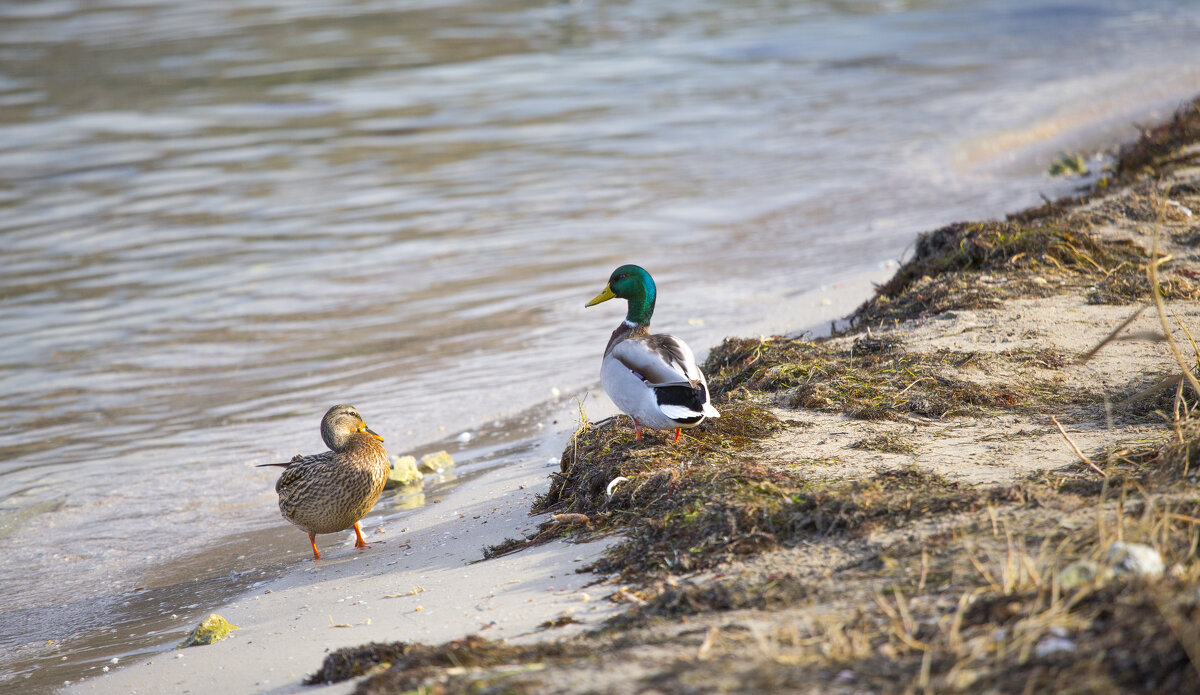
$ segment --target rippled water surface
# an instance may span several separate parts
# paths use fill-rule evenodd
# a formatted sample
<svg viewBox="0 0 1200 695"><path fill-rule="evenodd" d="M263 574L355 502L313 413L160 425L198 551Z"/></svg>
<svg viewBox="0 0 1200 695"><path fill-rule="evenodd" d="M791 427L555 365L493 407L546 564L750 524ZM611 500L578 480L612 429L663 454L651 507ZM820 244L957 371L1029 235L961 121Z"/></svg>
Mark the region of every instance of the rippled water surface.
<svg viewBox="0 0 1200 695"><path fill-rule="evenodd" d="M1069 189L1041 175L1057 147L1094 147L1134 134L1130 123L1162 116L1200 87L1200 7L1184 0L1042 3L1019 0L728 2L227 1L47 0L0 4L0 646L7 650L55 639L103 646L95 625L63 607L63 596L98 607L218 541L279 528L269 474L251 466L319 449L318 418L332 402L354 402L395 453L450 442L457 432L492 428L491 443L466 458L481 465L533 454L530 444L505 448L514 431L533 438L531 406L594 381L601 348L620 311L582 308L620 262L637 262L652 270L660 286L658 327L678 332L698 347L774 317L788 297L897 257L917 232L960 217L994 215ZM0 688L35 682L37 661L20 649L0 659ZM228 571L215 553L209 571Z"/></svg>

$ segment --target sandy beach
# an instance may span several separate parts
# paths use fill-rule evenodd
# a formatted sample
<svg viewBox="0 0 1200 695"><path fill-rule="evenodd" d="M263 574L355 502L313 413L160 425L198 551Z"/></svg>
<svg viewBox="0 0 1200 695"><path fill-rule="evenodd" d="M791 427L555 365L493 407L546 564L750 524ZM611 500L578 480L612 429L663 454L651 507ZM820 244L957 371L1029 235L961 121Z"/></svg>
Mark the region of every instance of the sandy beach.
<svg viewBox="0 0 1200 695"><path fill-rule="evenodd" d="M385 529L366 552L343 546L214 610L239 627L230 639L209 646L171 650L70 685L68 693L241 692L403 692L421 683L433 692L842 692L1055 690L1073 679L1099 689L1160 693L1198 683L1194 626L1200 559L1196 555L1193 395L1161 330L1164 324L1193 366L1197 357L1191 338L1200 322L1200 258L1193 249L1200 232L1200 115L1186 112L1125 151L1103 183L1078 201L1063 201L998 222L955 225L923 237L914 256L875 295L850 287L825 305L854 316L833 336L793 335L731 339L713 349L705 366L724 417L672 444L662 433L635 443L627 421L589 402L587 423L573 434L564 430L561 466L531 461L490 471L407 520L408 529ZM428 645L432 656L376 660L360 654L356 679L319 687L301 685L332 651L373 642ZM1119 553L1126 542L1144 544L1157 559L1157 569L1132 571ZM1158 246L1163 314L1149 298L1146 264L1152 246ZM628 477L611 496L596 482ZM1081 566L1093 573L1078 583L1063 572Z"/></svg>

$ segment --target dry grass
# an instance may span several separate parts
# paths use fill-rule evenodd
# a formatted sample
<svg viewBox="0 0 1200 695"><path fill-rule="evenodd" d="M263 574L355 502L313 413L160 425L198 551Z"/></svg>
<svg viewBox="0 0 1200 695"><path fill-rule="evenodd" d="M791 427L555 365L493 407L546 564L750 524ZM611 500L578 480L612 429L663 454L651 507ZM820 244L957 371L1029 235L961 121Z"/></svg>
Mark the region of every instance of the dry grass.
<svg viewBox="0 0 1200 695"><path fill-rule="evenodd" d="M1086 405L1097 402L1097 394L1068 391L1051 373L1066 365L1067 357L1051 350L1015 350L1001 353L940 351L914 354L894 346L856 351L862 340L849 349L838 349L828 343L775 337L760 339L729 338L711 352L705 366L714 395L736 398L763 391L782 395L777 402L782 406L839 412L856 419L892 420L909 414L936 418L985 414L990 411L1035 413L1044 410L1048 403Z"/></svg>
<svg viewBox="0 0 1200 695"><path fill-rule="evenodd" d="M1197 667L1200 573L1197 561L1197 505L1195 501L1121 505L1119 490L1089 522L1072 529L1046 523L1020 534L1002 519L989 534L996 511L982 512L977 524L946 538L927 538L921 547L891 560L885 572L893 583L846 581L842 603L831 610L798 613L742 634L726 635L703 661L686 661L658 676L653 684L664 692L691 692L686 684L710 680L726 692L829 692L840 682L848 689L872 692L1194 692L1200 685ZM1111 575L1106 549L1118 539L1148 543L1165 557L1168 577L1158 581ZM1065 588L1059 578L1063 569L1078 559L1097 563L1098 579ZM847 606L846 594L859 599Z"/></svg>

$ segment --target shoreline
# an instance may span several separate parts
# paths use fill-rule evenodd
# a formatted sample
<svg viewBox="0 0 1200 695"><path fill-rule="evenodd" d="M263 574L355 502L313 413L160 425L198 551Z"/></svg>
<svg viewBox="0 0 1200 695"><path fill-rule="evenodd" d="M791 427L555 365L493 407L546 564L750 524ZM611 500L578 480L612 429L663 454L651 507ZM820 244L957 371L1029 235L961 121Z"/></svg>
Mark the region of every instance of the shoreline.
<svg viewBox="0 0 1200 695"><path fill-rule="evenodd" d="M179 589L170 595L141 600L147 605L144 618L131 628L142 629L143 624L152 629L148 639L157 647L116 648L102 644L92 645L81 651L60 640L41 655L32 657L33 661L67 655L70 662L78 665L75 669L55 668L55 674L64 673L63 679L47 681L42 674L32 683L47 691L98 692L119 682L147 693L166 686L168 675L177 665L158 664L164 657L171 658L173 647L193 625L211 612L219 613L240 627L225 644L227 648L249 638L247 629L261 629L265 623L256 618L243 617L242 603L257 600L260 606L267 588L274 596L294 592L288 581L293 575L311 574L311 569L303 558L306 553L302 535L291 526L281 522L275 526L229 535L219 547L221 551L245 555L246 560L238 560L231 576L208 577L208 581L218 585L188 613L187 622L169 617L173 613L184 614L184 609L166 607L169 599L181 603L188 588L187 583L170 582ZM510 495L523 495L521 503L527 512L529 504L528 495L546 489L546 455L530 453L515 456L513 464L485 464L486 470L475 470L480 464L463 468L460 454L454 454L460 465L454 471L472 478L440 492L438 504L429 502L409 515L398 518L389 510L374 509L367 519L363 531L382 525L389 531L379 537L389 541L384 552L393 553L393 544L421 534L423 529L437 522L437 515L447 510L478 503L477 497L490 487L507 485ZM810 334L828 334L835 319L846 316L870 291L872 284L883 280L893 271L886 266L876 270L854 273L814 289L794 294L786 299L775 316L748 326L746 331L753 332L807 325ZM579 412L572 399L587 395L586 410L591 418L607 417L616 411L599 390L597 384L595 388L581 390L575 395L563 394L558 401L539 404L530 409L544 415L533 419L549 423L556 420L562 430L513 440L530 443L530 448L557 455L569 437ZM465 563L481 560L484 547L501 542L506 536L537 525L522 512L515 523L497 537L487 534L486 518L474 521L473 533L479 533L478 538L467 534L449 543L469 571L489 565L469 565ZM530 610L528 620L510 625L502 633L509 636L533 630L539 624L562 616L562 611L552 602ZM355 556L344 543L333 544L331 535L322 542L322 554L330 553L337 562L366 565L374 562L369 555ZM268 688L246 678L238 681L239 692L291 692L290 688L277 683ZM265 555L255 548L238 548L238 542L262 542L290 548L296 552L279 557L268 550ZM583 552L572 544L554 555L552 563L581 564L574 561ZM454 628L460 631L423 633L423 639L447 639L468 635L470 625L464 624ZM191 572L206 575L202 567L205 561L202 555L196 557L197 568L170 566L168 574L180 577ZM345 628L331 631L341 641L330 646L337 647L358 643L353 631ZM507 481L509 468L521 470L521 483L528 491L514 489ZM254 575L255 558L268 559L270 567L260 576ZM367 603L377 610L382 606L400 601L376 601ZM584 552L588 562L594 560L599 551ZM364 579L362 591L372 591L373 583ZM522 573L504 573L510 582ZM121 660L115 665L108 662L114 655ZM14 680L4 685L22 685L22 680ZM380 633L378 639L392 638L388 633ZM404 528L414 529L412 534L397 531ZM297 674L300 679L316 667ZM492 448L503 450L505 446L493 443ZM162 576L164 571L156 571L153 576ZM290 641L285 651L293 652ZM63 680L73 681L66 688ZM526 419L525 415L514 415L518 419ZM380 595L392 592L380 589ZM318 624L311 628L320 633ZM402 555L406 562L412 556Z"/></svg>
<svg viewBox="0 0 1200 695"><path fill-rule="evenodd" d="M328 649L384 638L434 644L473 635L527 647L503 658L538 669L497 672L494 663L450 671L425 665L408 675L400 665L365 664L371 678L332 685L320 692L391 692L415 678L453 688L500 681L520 692L574 692L620 662L630 668L604 686L611 692L653 686L664 692L684 692L709 678L733 690L778 687L868 692L895 683L960 690L984 683L1006 689L1008 670L1031 677L1028 664L1069 673L1086 641L1117 650L1091 617L1062 608L1060 573L1072 560L1105 563L1114 535L1152 541L1164 518L1145 503L1126 506L1131 484L1152 487L1173 515L1190 516L1175 493L1190 481L1136 463L1167 458L1159 444L1169 432L1154 416L1166 392L1142 396L1153 402L1113 416L1110 393L1127 403L1167 373L1174 361L1154 340L1113 341L1084 364L1079 359L1130 314L1139 297L1135 270L1149 228L1166 226L1174 248L1170 291L1188 299L1171 305L1183 325L1200 323L1187 240L1200 209L1196 167L1158 152L1143 161L1127 151L1128 174L1084 204L1059 202L980 226L982 237L963 224L923 236L914 257L856 313L855 325L826 339L730 341L714 349L707 364L714 391L740 407L674 449L656 438L635 446L617 418L585 427L575 441L594 457L563 459L560 483L540 500L548 469L534 461L496 469L450 494L451 509L427 509L411 517L415 531L388 542L433 547L448 533L459 543L402 571L340 550L319 570L294 571L218 611L243 628L221 644L169 654L73 685L67 692L132 692L219 684L243 692L294 692ZM644 483L676 476L670 496L651 485L631 485L614 503L659 535L623 525L604 500L584 499L561 481L627 471ZM742 520L740 528L698 526L695 536L678 537L677 499L695 493ZM1196 530L1171 526L1158 547L1176 590L1200 582L1200 563L1179 548ZM1142 166L1167 167L1189 187L1170 218L1151 206L1159 189L1134 175ZM1005 224L1051 232L1084 223L1101 240L1083 248L1057 237L1044 246L1017 247ZM1093 595L1129 603L1145 585L1097 579L1086 585ZM688 477L709 465L733 469L739 485L728 489ZM429 618L459 612L502 616L494 625L462 620L432 628ZM523 528L519 551L463 567ZM589 515L587 526L528 518L529 505L547 512ZM1134 321L1129 330L1148 335L1157 320L1151 309ZM1056 539L1072 552L1045 557L1036 545ZM537 633L537 625L565 616L581 622ZM701 446L706 433L727 444L720 457ZM1105 466L1098 477L1066 441ZM287 671L285 682L264 682L263 668ZM1121 258L1122 238L1133 238L1141 250ZM1066 425L1061 437L1047 420L1051 411ZM1146 654L1181 649L1150 641ZM770 423L760 431L736 429L750 420ZM412 598L381 598L423 586ZM1003 661L1002 653L1024 654L1019 665ZM1119 624L1135 627L1139 606ZM574 573L589 564L604 577ZM747 536L756 520L771 526ZM964 264L952 248L970 248ZM871 392L853 379L866 373ZM1174 610L1179 592L1162 598ZM797 504L812 513L800 524Z"/></svg>

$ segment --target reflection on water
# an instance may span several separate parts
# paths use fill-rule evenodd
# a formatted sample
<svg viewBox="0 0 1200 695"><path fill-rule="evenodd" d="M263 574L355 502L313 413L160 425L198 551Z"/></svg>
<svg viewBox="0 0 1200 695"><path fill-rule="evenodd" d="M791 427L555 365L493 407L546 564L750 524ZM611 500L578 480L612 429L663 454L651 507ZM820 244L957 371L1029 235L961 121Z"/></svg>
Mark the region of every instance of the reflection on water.
<svg viewBox="0 0 1200 695"><path fill-rule="evenodd" d="M618 263L636 261L652 269L660 283L659 324L699 346L772 314L779 297L897 255L916 231L962 216L998 213L1057 190L1040 176L1047 136L1069 136L1088 123L1127 123L1200 88L1200 9L1183 0L1105 3L992 0L661 2L301 1L56 0L0 4L0 586L0 612L51 606L65 593L80 598L128 594L158 569L237 531L276 526L272 475L250 466L317 450L319 417L332 402L354 402L396 453L486 424L595 377L597 354L616 318L583 314L582 304ZM7 647L26 638L3 619L0 640Z"/></svg>

